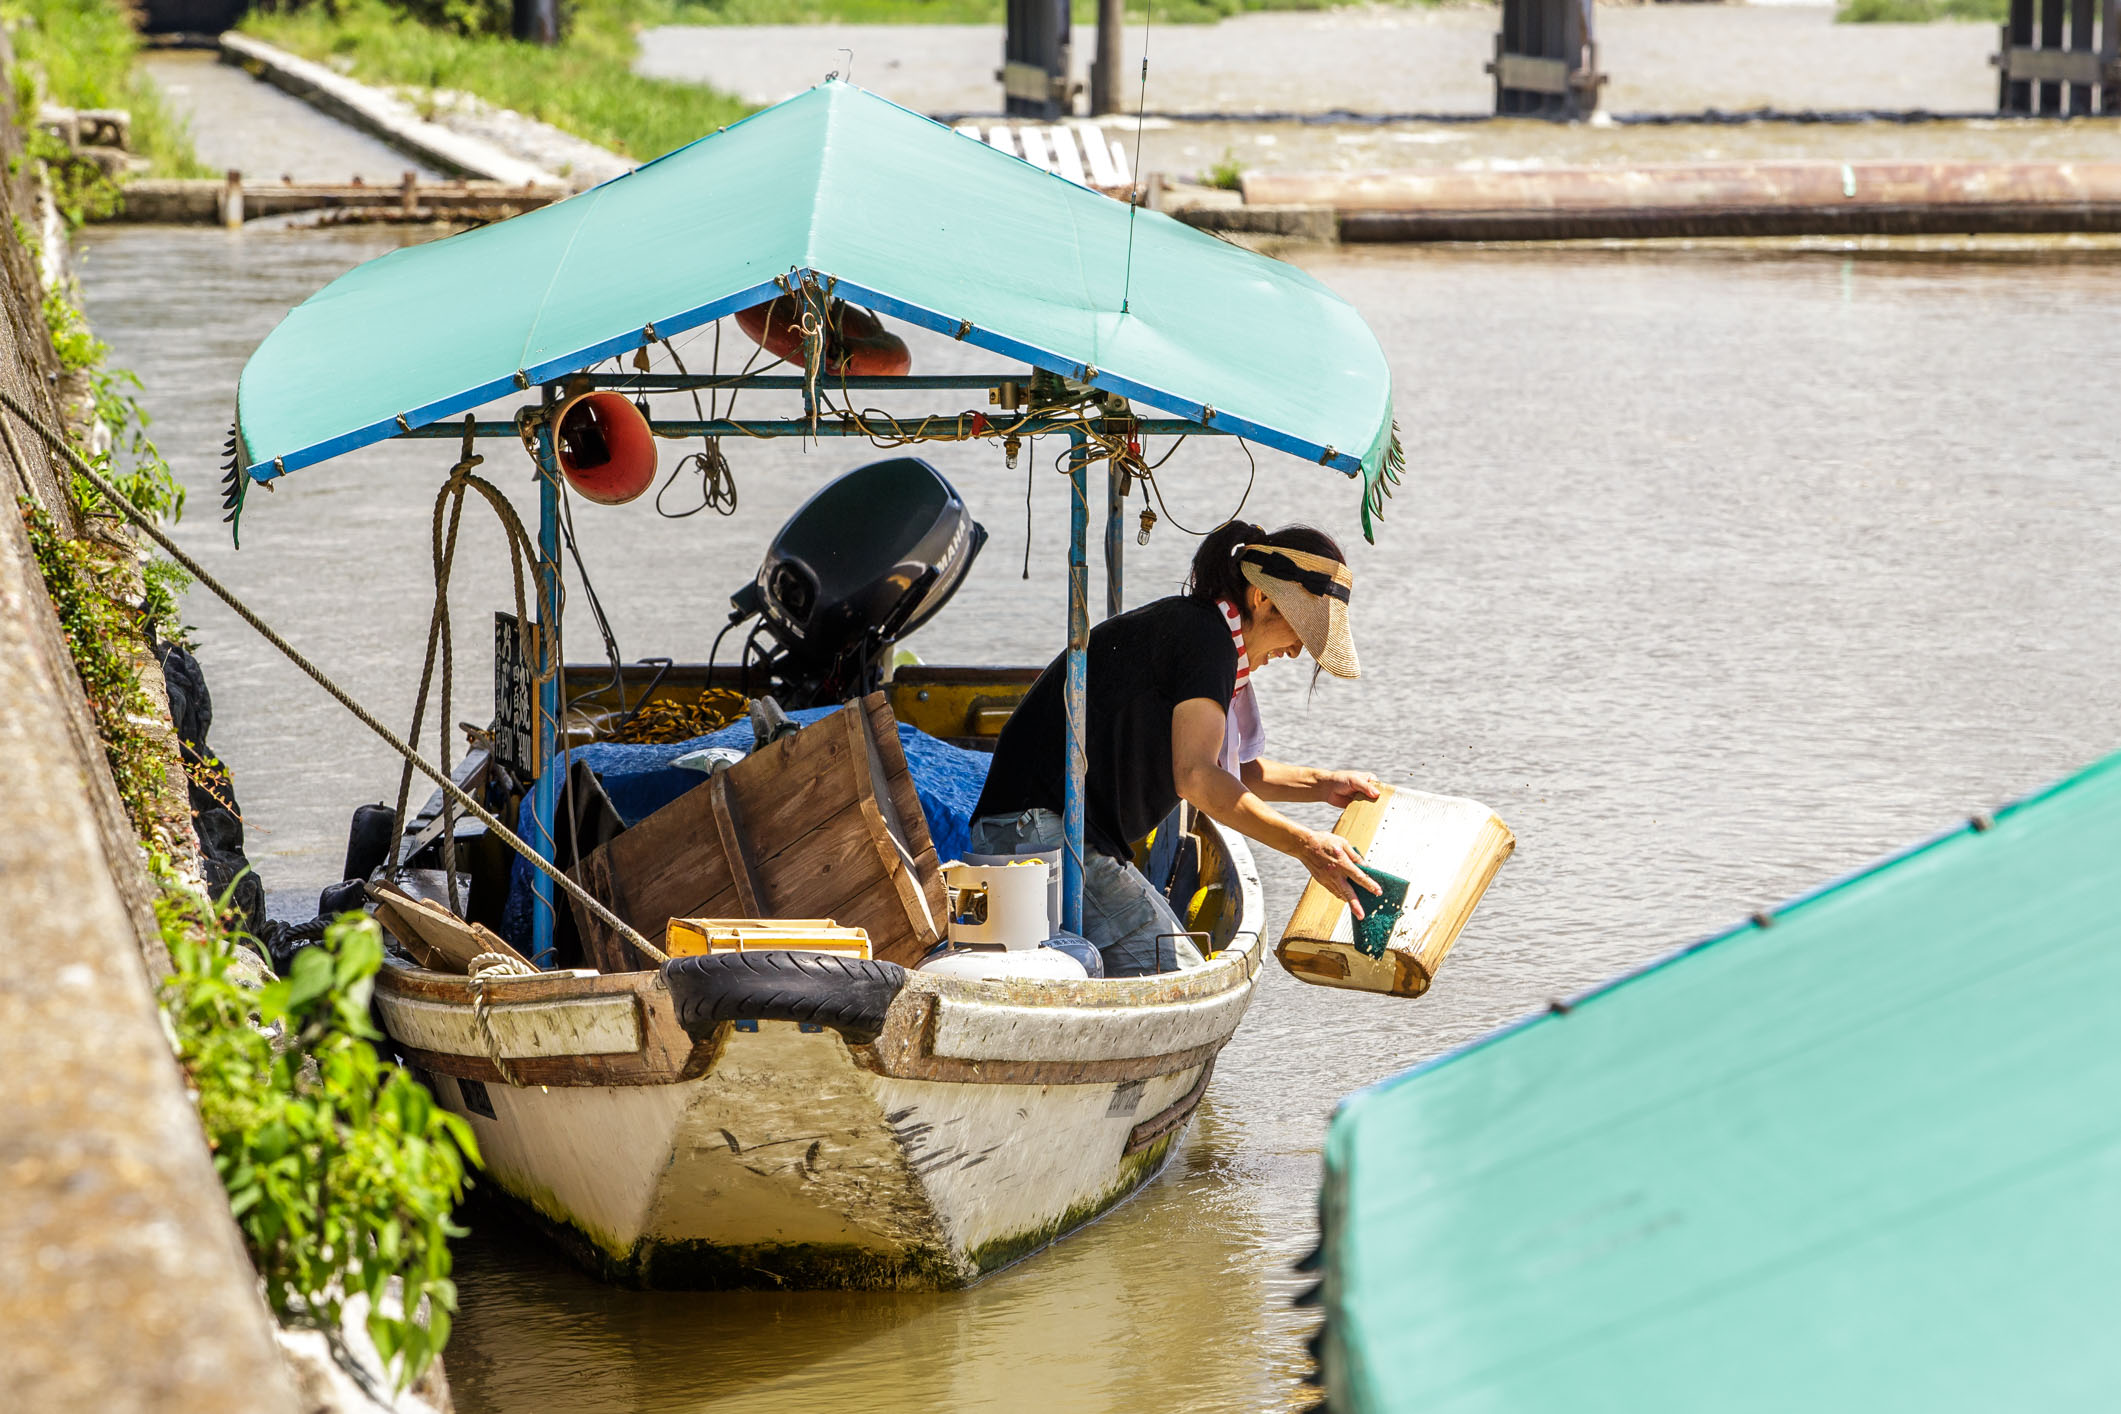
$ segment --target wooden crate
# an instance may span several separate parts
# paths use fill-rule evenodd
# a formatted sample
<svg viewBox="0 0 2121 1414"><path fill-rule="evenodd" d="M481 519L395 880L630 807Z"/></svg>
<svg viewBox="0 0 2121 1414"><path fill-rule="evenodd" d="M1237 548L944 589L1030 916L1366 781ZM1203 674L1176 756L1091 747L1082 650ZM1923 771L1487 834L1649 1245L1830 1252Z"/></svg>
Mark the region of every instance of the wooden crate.
<svg viewBox="0 0 2121 1414"><path fill-rule="evenodd" d="M868 932L874 957L911 965L941 937L947 909L940 871L891 710L879 692L773 744L680 797L587 856L574 875L608 908L647 937L662 937L672 918L824 918ZM604 972L633 971L647 965L616 935L577 906L575 914L589 960Z"/></svg>

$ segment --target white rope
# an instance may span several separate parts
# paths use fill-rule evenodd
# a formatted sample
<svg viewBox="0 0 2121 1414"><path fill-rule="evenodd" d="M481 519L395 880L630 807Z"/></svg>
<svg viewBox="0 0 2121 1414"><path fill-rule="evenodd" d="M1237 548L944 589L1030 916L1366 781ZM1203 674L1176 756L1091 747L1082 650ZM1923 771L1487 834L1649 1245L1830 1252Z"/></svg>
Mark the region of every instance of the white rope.
<svg viewBox="0 0 2121 1414"><path fill-rule="evenodd" d="M472 957L468 970L474 993L472 1011L475 1029L490 1061L506 1083L518 1087L522 1085L502 1053L498 1039L492 1028L487 987L489 980L510 976L541 976L537 968L518 957L494 952L485 952Z"/></svg>

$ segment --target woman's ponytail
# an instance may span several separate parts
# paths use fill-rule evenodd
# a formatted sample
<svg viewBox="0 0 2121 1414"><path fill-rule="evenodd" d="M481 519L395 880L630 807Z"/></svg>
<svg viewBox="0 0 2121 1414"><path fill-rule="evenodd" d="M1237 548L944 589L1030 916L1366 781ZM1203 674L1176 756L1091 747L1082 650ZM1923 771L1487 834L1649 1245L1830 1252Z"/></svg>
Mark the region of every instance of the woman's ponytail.
<svg viewBox="0 0 2121 1414"><path fill-rule="evenodd" d="M1187 594L1193 599L1211 603L1219 598L1228 599L1243 612L1246 582L1239 568L1236 556L1242 546L1266 539L1266 532L1258 525L1233 519L1211 531L1197 547L1187 585Z"/></svg>

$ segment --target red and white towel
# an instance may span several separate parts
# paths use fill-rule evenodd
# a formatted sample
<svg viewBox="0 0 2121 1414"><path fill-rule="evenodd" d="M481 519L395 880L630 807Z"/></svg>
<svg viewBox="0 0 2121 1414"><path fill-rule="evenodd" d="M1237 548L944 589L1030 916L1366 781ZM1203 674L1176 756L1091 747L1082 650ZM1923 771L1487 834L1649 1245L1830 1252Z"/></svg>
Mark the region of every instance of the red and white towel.
<svg viewBox="0 0 2121 1414"><path fill-rule="evenodd" d="M1234 604L1226 598L1218 598L1217 602L1230 629L1237 656L1235 690L1226 715L1226 738L1217 763L1232 775L1239 774L1242 763L1257 759L1264 754L1265 738L1254 689L1249 680L1250 672L1243 632L1243 622Z"/></svg>

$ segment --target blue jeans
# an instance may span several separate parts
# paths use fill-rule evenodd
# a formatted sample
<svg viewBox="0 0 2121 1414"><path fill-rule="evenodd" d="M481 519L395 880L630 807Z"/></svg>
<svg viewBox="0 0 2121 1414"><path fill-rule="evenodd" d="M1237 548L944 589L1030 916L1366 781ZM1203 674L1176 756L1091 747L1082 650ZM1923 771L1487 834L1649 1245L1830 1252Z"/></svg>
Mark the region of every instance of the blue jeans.
<svg viewBox="0 0 2121 1414"><path fill-rule="evenodd" d="M1107 977L1136 976L1203 966L1203 956L1166 898L1132 864L1086 850L1084 873L1083 923L1085 936L1100 949ZM1050 809L1034 808L1019 813L984 816L971 823L970 848L973 853L999 855L1045 852L1060 848L1065 840L1062 818Z"/></svg>

